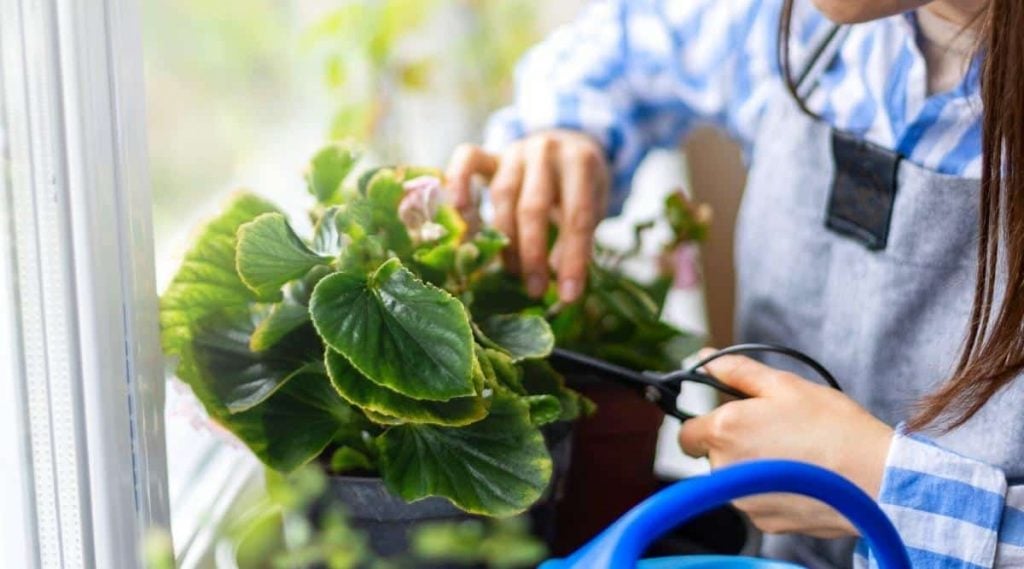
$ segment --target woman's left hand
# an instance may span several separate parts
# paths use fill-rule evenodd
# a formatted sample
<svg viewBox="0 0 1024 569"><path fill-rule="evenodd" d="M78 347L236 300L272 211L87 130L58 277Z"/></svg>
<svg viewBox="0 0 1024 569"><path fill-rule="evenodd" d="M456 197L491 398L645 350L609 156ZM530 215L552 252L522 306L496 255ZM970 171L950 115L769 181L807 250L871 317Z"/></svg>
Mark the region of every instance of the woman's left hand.
<svg viewBox="0 0 1024 569"><path fill-rule="evenodd" d="M893 430L839 391L807 381L796 375L778 370L742 356L724 356L707 365L707 371L721 381L749 395L749 399L728 402L706 415L684 422L679 434L679 442L685 453L694 457L708 456L713 468L747 460L768 458L797 460L821 466L848 478L873 498L877 498ZM756 527L768 533L801 533L824 538L857 535L855 528L831 508L809 498L783 494L774 494L739 500L734 505L749 515Z"/></svg>

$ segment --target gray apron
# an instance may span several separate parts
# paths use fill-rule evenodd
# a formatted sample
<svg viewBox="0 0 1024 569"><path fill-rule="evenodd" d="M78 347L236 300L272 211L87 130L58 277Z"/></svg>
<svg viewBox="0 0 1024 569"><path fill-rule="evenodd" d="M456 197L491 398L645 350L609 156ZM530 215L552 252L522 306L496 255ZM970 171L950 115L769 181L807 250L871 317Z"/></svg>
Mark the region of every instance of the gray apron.
<svg viewBox="0 0 1024 569"><path fill-rule="evenodd" d="M826 227L825 219L834 170L831 127L804 114L781 86L766 111L754 149L748 183L738 217L736 247L738 294L737 328L740 341L778 343L799 349L818 359L836 376L848 395L891 426L912 416L914 403L936 389L952 372L962 345L974 293L979 182L933 172L902 160L897 169L897 184L886 247L875 251ZM964 426L937 438L941 446L1003 468L1010 480L1024 476L1024 386L1019 380L994 398ZM766 536L763 554L813 567L851 567L853 540L817 540L800 536ZM768 364L812 375L787 361L768 357Z"/></svg>

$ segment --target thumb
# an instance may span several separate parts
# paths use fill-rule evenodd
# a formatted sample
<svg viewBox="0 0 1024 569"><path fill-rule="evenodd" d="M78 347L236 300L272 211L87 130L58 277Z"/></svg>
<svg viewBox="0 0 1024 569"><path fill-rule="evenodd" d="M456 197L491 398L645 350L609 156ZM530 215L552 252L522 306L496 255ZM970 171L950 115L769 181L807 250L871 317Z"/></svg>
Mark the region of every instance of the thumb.
<svg viewBox="0 0 1024 569"><path fill-rule="evenodd" d="M702 367L706 372L723 383L740 391L752 397L761 397L769 394L771 385L775 384L782 375L777 370L750 358L738 355L727 355L715 359ZM707 348L701 351L700 356L707 357L714 353L713 349Z"/></svg>

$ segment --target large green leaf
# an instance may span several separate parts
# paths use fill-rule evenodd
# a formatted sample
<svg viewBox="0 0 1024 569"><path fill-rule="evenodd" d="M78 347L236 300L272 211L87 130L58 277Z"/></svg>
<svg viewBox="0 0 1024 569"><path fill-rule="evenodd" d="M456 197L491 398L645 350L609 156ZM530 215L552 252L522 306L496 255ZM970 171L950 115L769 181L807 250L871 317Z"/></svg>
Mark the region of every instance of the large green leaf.
<svg viewBox="0 0 1024 569"><path fill-rule="evenodd" d="M321 149L312 159L307 176L307 181L310 193L321 203L325 204L332 203L338 198L342 184L353 168L358 160L358 154L351 146L336 143Z"/></svg>
<svg viewBox="0 0 1024 569"><path fill-rule="evenodd" d="M288 472L314 459L335 439L358 438L358 431L368 426L358 412L342 400L331 386L328 377L322 373L304 373L295 377L263 403L244 412L222 417L219 421L235 434L266 464L276 470Z"/></svg>
<svg viewBox="0 0 1024 569"><path fill-rule="evenodd" d="M287 472L315 457L332 441L359 440L361 431L372 427L361 414L342 400L331 385L316 354L309 354L310 348L323 349L310 325L288 335L270 353L254 354L248 350L252 323L237 315L215 315L195 326L193 341L182 349L177 372L192 388L212 418L240 438L267 466Z"/></svg>
<svg viewBox="0 0 1024 569"><path fill-rule="evenodd" d="M260 216L254 220L241 226L238 231L237 271L243 282L260 295L267 296L279 291L284 284L303 276L316 266L330 262L330 258L321 256L311 251L295 233L283 215L278 213L269 213Z"/></svg>
<svg viewBox="0 0 1024 569"><path fill-rule="evenodd" d="M404 425L391 428L380 437L382 475L390 490L409 502L431 496L443 496L465 511L482 515L507 516L522 512L539 499L546 487L551 475L552 463L539 430L531 423L529 407L526 402L512 397L500 395L495 398L487 418L466 427L450 428L422 425Z"/></svg>
<svg viewBox="0 0 1024 569"><path fill-rule="evenodd" d="M193 324L211 315L228 312L249 313L248 305L259 299L240 279L235 269L236 232L239 226L265 213L277 211L271 204L254 195L243 193L234 196L219 216L210 221L199 233L184 258L181 266L161 298L160 319L164 349L170 354L179 354L191 341Z"/></svg>
<svg viewBox="0 0 1024 569"><path fill-rule="evenodd" d="M356 406L410 423L419 423L452 426L463 426L483 419L488 414L484 399L478 396L460 397L444 402L416 400L381 386L371 381L357 371L344 356L328 347L325 359L327 369L334 386L342 397Z"/></svg>
<svg viewBox="0 0 1024 569"><path fill-rule="evenodd" d="M326 343L346 357L358 370L375 383L412 398L441 401L475 394L472 378L473 339L465 309L459 301L444 291L420 281L396 259L390 259L368 277L357 273L342 272L326 277L317 285L311 298L310 309L316 328Z"/></svg>
<svg viewBox="0 0 1024 569"><path fill-rule="evenodd" d="M543 358L549 355L554 347L555 339L551 329L547 322L542 317L535 315L503 314L488 317L478 324L479 329L482 334L481 341L486 345L503 350L511 356L514 361Z"/></svg>
<svg viewBox="0 0 1024 569"><path fill-rule="evenodd" d="M180 376L192 386L203 403L230 413L243 411L261 403L284 385L297 374L309 370L312 363L319 367L319 341L310 326L292 331L282 337L273 350L256 354L250 350L251 336L254 329L253 316L225 314L196 323L193 328L193 340L188 352L191 366Z"/></svg>

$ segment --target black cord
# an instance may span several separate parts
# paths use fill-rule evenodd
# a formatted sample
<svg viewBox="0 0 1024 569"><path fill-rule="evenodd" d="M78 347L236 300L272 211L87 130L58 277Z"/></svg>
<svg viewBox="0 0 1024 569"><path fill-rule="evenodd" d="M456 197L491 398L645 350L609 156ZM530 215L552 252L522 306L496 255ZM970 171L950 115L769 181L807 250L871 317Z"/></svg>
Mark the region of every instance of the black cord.
<svg viewBox="0 0 1024 569"><path fill-rule="evenodd" d="M750 343L731 346L717 351L701 360L687 370L692 373L705 366L711 362L726 355L770 352L787 356L803 363L811 368L831 387L841 392L843 391L840 385L828 370L822 365L811 357L804 353L788 347L770 344Z"/></svg>

